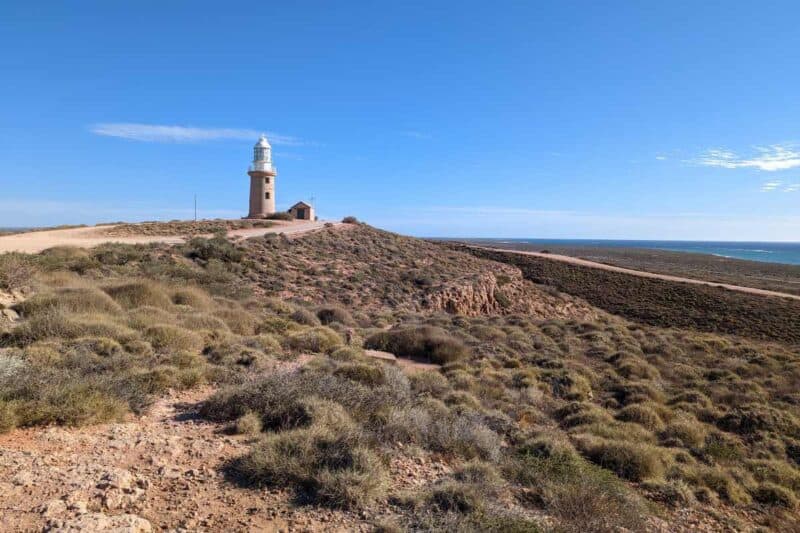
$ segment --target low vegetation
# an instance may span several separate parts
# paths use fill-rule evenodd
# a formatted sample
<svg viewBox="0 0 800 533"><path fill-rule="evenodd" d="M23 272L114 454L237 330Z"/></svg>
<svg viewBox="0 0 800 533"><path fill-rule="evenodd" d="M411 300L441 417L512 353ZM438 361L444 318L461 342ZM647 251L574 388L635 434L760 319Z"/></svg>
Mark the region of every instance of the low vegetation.
<svg viewBox="0 0 800 533"><path fill-rule="evenodd" d="M559 262L533 256L453 245L477 256L513 265L519 267L527 279L535 283L554 287L562 292L585 299L590 303L611 313L646 324L661 327L689 328L707 332L747 336L755 339L780 341L793 344L800 344L800 301L783 298L769 298L732 291L721 288L646 278Z"/></svg>
<svg viewBox="0 0 800 533"><path fill-rule="evenodd" d="M721 283L740 285L800 295L800 265L794 265L746 260L702 254L648 249L617 247L571 246L558 246L548 245L548 252L587 259L593 261L632 269L698 279ZM517 250L543 252L542 248L536 245L519 243L499 242L492 240L474 240L475 244L491 247Z"/></svg>
<svg viewBox="0 0 800 533"><path fill-rule="evenodd" d="M800 365L792 333L769 317L743 326L740 336L722 332L728 312L711 310L714 292L686 296L651 286L628 288L654 320L646 321L613 297L603 307L621 306L617 316L603 312L567 318L509 311L468 316L422 306L433 290L491 268L498 287L507 287L516 274L513 268L442 247L389 234L362 225L328 228L293 242L281 236L258 237L237 245L220 237L192 240L182 245L106 245L91 250L57 249L35 256L0 256L0 279L12 279L32 295L13 306L21 319L3 325L0 340L0 431L45 424L81 425L121 419L145 411L155 396L167 390L212 383L218 391L200 406L200 415L246 437L251 449L225 467L227 479L244 487L290 488L296 505L334 507L358 516L378 507L392 509L396 524L377 524L378 530L515 531L641 531L674 512L733 517L748 526L796 523L800 488ZM555 270L536 280L598 298L623 282L589 290L590 273ZM422 461L446 466L407 490L399 479L397 466ZM413 372L365 356L368 348L437 365ZM662 327L656 312L676 313L677 301L686 307L682 327ZM573 302L550 287L533 291L547 302ZM767 342L769 327L782 332ZM709 317L701 322L699 309L708 309ZM724 293L714 305L727 306Z"/></svg>

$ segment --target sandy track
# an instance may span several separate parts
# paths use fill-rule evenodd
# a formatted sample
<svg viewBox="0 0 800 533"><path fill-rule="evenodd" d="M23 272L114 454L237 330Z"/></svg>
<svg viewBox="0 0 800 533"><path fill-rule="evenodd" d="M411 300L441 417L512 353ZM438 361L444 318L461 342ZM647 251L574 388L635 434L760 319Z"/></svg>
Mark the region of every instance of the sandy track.
<svg viewBox="0 0 800 533"><path fill-rule="evenodd" d="M512 253L532 256L545 259L563 262L575 265L632 275L646 278L708 286L719 287L734 291L756 295L778 297L800 300L800 296L792 294L750 287L708 281L637 270L605 264L569 256L557 254L511 250L499 248L484 248L493 251Z"/></svg>
<svg viewBox="0 0 800 533"><path fill-rule="evenodd" d="M55 246L75 246L85 248L90 248L108 242L131 244L138 244L156 242L175 244L184 242L185 238L178 236L110 236L105 233L115 226L108 225L83 228L77 228L37 231L10 235L0 237L0 253L13 252L37 253ZM233 230L227 234L231 237L248 238L263 235L269 233L284 233L288 235L296 235L319 229L324 226L325 221L297 221L295 222L279 222L274 226L266 228L249 228Z"/></svg>

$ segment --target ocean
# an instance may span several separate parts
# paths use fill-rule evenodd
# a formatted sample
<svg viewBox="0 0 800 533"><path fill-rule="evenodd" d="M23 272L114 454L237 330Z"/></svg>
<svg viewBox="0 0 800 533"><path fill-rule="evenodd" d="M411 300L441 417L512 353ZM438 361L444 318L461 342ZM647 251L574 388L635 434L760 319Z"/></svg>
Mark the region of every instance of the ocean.
<svg viewBox="0 0 800 533"><path fill-rule="evenodd" d="M800 265L800 242L787 243L779 242L744 242L680 241L636 240L599 240L577 239L474 239L505 243L517 243L530 244L544 248L548 246L575 246L639 248L708 254L723 257L765 262Z"/></svg>

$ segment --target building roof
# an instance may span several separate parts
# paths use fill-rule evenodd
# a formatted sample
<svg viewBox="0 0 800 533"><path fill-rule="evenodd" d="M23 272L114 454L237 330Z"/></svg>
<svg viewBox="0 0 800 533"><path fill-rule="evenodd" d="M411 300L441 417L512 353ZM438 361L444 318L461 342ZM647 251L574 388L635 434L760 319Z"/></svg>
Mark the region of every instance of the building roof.
<svg viewBox="0 0 800 533"><path fill-rule="evenodd" d="M290 210L295 208L297 207L301 207L312 208L312 206L306 202L300 201L290 207Z"/></svg>
<svg viewBox="0 0 800 533"><path fill-rule="evenodd" d="M258 147L271 147L265 135L263 134L262 134L259 139L255 146Z"/></svg>

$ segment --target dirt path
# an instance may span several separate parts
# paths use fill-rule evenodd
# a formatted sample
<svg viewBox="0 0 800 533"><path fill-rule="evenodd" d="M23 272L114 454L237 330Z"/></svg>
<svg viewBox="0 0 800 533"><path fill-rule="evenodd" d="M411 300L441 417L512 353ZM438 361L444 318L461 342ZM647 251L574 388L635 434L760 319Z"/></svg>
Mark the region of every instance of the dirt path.
<svg viewBox="0 0 800 533"><path fill-rule="evenodd" d="M118 237L105 234L116 226L108 225L83 228L76 228L38 231L0 236L0 253L16 251L16 252L35 253L56 246L73 246L89 248L108 242L132 244L138 244L156 242L175 244L184 242L186 238L178 236L132 236ZM316 230L324 227L325 221L306 221L284 222L278 221L275 225L267 228L252 228L232 230L228 235L232 237L246 238L258 236L270 233L284 233L288 235L296 235Z"/></svg>
<svg viewBox="0 0 800 533"><path fill-rule="evenodd" d="M800 295L786 293L750 287L708 281L663 274L654 273L625 268L587 260L565 255L546 253L521 251L498 248L484 248L493 251L520 254L582 266L648 278L707 286L719 287L734 291L764 296L779 297L800 300Z"/></svg>

